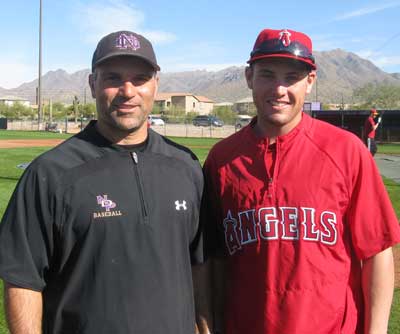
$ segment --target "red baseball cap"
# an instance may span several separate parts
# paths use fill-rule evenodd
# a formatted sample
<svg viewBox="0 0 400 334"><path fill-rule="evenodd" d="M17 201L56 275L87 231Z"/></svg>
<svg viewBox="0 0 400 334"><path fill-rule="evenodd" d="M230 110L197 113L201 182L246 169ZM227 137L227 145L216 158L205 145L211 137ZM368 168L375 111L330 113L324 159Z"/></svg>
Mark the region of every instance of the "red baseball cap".
<svg viewBox="0 0 400 334"><path fill-rule="evenodd" d="M288 29L277 30L269 29L264 29L259 33L250 56L250 59L246 62L250 64L257 60L265 58L289 58L298 60L307 64L313 69L316 69L315 59L312 53L312 41L306 34Z"/></svg>

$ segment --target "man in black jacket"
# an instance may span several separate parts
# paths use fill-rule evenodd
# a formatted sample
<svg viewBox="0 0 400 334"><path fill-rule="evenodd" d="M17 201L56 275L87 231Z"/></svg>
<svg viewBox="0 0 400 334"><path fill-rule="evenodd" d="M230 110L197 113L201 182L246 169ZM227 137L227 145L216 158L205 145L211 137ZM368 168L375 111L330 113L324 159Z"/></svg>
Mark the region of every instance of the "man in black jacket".
<svg viewBox="0 0 400 334"><path fill-rule="evenodd" d="M98 120L89 124L85 130L33 161L22 177L13 195L0 225L0 276L5 282L5 294L7 318L11 333L77 333L94 334L159 333L184 334L193 333L195 325L191 265L202 261L201 236L198 219L203 183L201 167L193 153L147 128L147 120L157 92L159 68L151 43L141 35L126 30L106 35L99 43L92 59L92 72L89 79L92 94L96 101Z"/></svg>

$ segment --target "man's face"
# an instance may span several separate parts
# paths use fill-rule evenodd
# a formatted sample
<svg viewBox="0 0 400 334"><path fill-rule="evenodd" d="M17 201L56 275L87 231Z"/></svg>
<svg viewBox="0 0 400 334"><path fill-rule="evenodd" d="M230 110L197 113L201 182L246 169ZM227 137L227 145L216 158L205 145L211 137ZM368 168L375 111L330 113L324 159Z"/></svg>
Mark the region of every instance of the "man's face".
<svg viewBox="0 0 400 334"><path fill-rule="evenodd" d="M115 57L108 60L96 67L95 73L90 76L89 81L91 87L92 95L96 100L96 104L98 116L98 125L106 130L115 134L126 134L134 132L143 127L147 127L147 117L152 109L158 86L158 78L155 74L155 70L147 62L135 57Z"/></svg>
<svg viewBox="0 0 400 334"><path fill-rule="evenodd" d="M279 58L267 58L256 61L251 67L246 68L246 78L248 86L252 90L254 103L257 109L258 118L258 122L262 128L272 130L276 133L281 134L287 133L295 127L301 120L301 113L306 95L311 92L312 86L316 78L316 71L309 72L306 66L301 63L289 59Z"/></svg>

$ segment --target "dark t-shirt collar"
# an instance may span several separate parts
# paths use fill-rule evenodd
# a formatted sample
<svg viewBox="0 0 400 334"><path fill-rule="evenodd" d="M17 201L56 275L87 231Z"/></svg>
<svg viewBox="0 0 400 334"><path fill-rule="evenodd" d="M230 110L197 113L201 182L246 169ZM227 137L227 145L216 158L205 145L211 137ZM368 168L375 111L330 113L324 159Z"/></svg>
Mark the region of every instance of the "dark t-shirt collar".
<svg viewBox="0 0 400 334"><path fill-rule="evenodd" d="M97 146L106 148L107 147L120 151L139 151L143 152L148 146L149 140L149 134L145 141L141 143L133 145L123 145L115 144L111 142L101 134L99 132L96 128L97 120L93 120L89 122L89 123L81 133L77 135L83 139L91 142Z"/></svg>

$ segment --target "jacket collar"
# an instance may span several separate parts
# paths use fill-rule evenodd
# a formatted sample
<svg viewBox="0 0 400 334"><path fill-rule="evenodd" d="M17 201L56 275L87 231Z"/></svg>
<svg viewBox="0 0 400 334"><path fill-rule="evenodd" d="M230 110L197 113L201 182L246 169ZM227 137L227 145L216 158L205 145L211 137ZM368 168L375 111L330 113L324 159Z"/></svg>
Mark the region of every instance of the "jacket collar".
<svg viewBox="0 0 400 334"><path fill-rule="evenodd" d="M280 146L284 146L292 142L294 138L295 138L301 133L308 130L311 126L312 122L312 118L309 115L302 112L302 117L300 121L295 128L285 135L279 136L276 138L276 142L280 144ZM252 142L258 146L263 146L268 145L269 141L269 137L260 137L255 134L254 127L257 121L257 116L252 119L252 120L248 126L243 129L245 137L249 138L251 142Z"/></svg>

